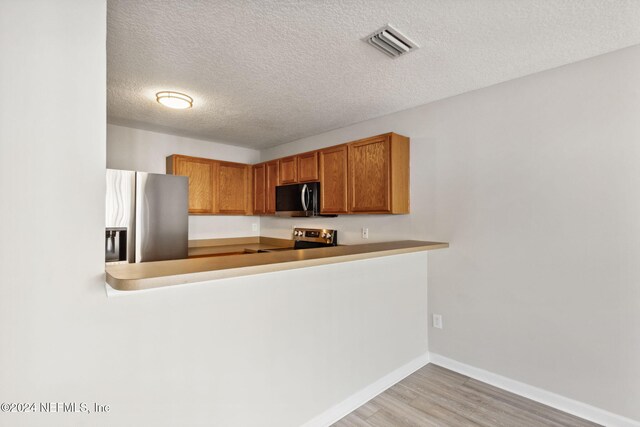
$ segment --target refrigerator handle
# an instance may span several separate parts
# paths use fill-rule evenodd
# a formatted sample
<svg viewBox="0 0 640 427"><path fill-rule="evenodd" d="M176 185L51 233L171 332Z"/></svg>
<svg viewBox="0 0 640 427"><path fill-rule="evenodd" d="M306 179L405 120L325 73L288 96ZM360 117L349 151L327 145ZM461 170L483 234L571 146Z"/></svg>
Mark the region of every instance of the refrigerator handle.
<svg viewBox="0 0 640 427"><path fill-rule="evenodd" d="M144 204L143 215L143 221L142 219L143 224L144 236L149 236L150 232L150 212L149 201L146 193L144 193L143 200ZM143 251L147 247L148 239L143 239L144 248L143 246L142 249Z"/></svg>

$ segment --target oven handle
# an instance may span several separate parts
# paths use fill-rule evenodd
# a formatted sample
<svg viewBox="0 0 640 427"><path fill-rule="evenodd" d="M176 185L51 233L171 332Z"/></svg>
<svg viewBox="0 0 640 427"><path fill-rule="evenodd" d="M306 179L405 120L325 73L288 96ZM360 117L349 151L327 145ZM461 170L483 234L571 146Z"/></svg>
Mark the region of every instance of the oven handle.
<svg viewBox="0 0 640 427"><path fill-rule="evenodd" d="M307 184L304 184L304 185L301 192L301 199L303 210L306 211L308 210L308 201L307 201L309 194L309 190Z"/></svg>

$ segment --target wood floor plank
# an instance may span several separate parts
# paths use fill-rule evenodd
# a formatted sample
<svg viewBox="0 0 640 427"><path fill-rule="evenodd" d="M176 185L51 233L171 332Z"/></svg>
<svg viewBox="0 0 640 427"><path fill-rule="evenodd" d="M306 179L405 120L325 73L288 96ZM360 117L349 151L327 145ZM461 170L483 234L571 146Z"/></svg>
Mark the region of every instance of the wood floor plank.
<svg viewBox="0 0 640 427"><path fill-rule="evenodd" d="M364 404L354 411L352 412L354 413L363 419L366 419L376 413L376 412L381 408L372 401L369 401Z"/></svg>
<svg viewBox="0 0 640 427"><path fill-rule="evenodd" d="M568 425L549 416L542 416L531 407L520 406L516 407L503 399L497 399L492 396L464 386L469 383L470 379L461 386L444 383L440 380L429 381L425 382L418 378L412 376L407 380L415 383L415 389L428 398L445 398L462 406L459 411L470 410L469 418L474 414L479 413L481 417L491 416L490 425L512 425L516 423L523 426L540 426L559 427ZM434 387L439 387L437 394L429 393ZM522 397L518 397L525 402L536 403ZM594 425L592 424L584 424L584 420L577 419L583 423L577 425ZM439 402L442 406L447 407L447 403ZM514 395L505 391L503 392L508 394Z"/></svg>
<svg viewBox="0 0 640 427"><path fill-rule="evenodd" d="M423 383L418 380L413 387L427 400L434 400L443 407L456 411L481 424L488 424L488 426L507 426L535 427L539 426L556 427L561 427L561 425L541 417L534 413L514 407L505 402L463 386L437 383Z"/></svg>
<svg viewBox="0 0 640 427"><path fill-rule="evenodd" d="M443 381L449 385L461 385L471 378L469 377L450 370L431 363L429 363L422 368L413 373L417 376L423 377L434 380L439 381Z"/></svg>
<svg viewBox="0 0 640 427"><path fill-rule="evenodd" d="M431 395L422 395L412 402L411 406L424 410L429 410L433 405L437 405L468 420L477 425L485 427L511 427L515 426L522 427L532 427L538 425L520 417L515 416L502 410L499 410L489 405L480 405L462 400L454 401L448 397L440 398L435 398Z"/></svg>
<svg viewBox="0 0 640 427"><path fill-rule="evenodd" d="M420 396L411 404L416 407L427 406L430 404L436 404L450 411L461 415L477 424L488 427L496 427L531 426L526 421L493 407L475 396L468 393L461 393L458 386L448 386L440 384L431 384L410 378L406 383L408 387L416 391Z"/></svg>
<svg viewBox="0 0 640 427"><path fill-rule="evenodd" d="M353 412L344 417L336 423L332 425L335 427L372 427L372 425L367 422L362 418L358 415Z"/></svg>
<svg viewBox="0 0 640 427"><path fill-rule="evenodd" d="M419 410L412 407L408 404L391 396L386 393L382 393L373 399L374 403L381 409L372 416L367 418L367 422L375 426L420 427L430 427L428 426L438 427L439 425L433 417Z"/></svg>
<svg viewBox="0 0 640 427"><path fill-rule="evenodd" d="M406 403L412 402L415 398L419 396L419 394L402 384L401 383L397 383L385 391L385 393L390 395L397 399Z"/></svg>
<svg viewBox="0 0 640 427"><path fill-rule="evenodd" d="M428 420L423 417L416 417L406 414L400 415L384 409L379 411L366 421L373 427L442 427L437 424Z"/></svg>
<svg viewBox="0 0 640 427"><path fill-rule="evenodd" d="M437 404L418 397L411 404L411 406L423 412L428 414L436 420L438 420L440 426L474 427L480 427L483 425L474 421L463 414L457 413Z"/></svg>
<svg viewBox="0 0 640 427"><path fill-rule="evenodd" d="M562 425L568 427L575 427L598 426L598 424L587 421L578 417L534 401L480 381L470 379L463 386L483 393L495 399L503 401L517 408L536 414L542 418Z"/></svg>
<svg viewBox="0 0 640 427"><path fill-rule="evenodd" d="M531 400L465 376L433 364L429 364L388 389L335 424L334 427L427 427L432 426L479 427L594 427L598 425Z"/></svg>

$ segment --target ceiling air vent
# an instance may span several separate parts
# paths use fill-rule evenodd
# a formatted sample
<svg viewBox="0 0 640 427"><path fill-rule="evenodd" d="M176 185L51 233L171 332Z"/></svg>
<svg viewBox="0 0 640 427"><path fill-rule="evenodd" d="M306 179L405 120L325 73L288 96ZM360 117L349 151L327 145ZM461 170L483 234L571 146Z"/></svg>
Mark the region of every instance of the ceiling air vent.
<svg viewBox="0 0 640 427"><path fill-rule="evenodd" d="M401 56L418 48L419 46L390 25L386 25L386 26L376 31L364 39L363 40L387 55L393 58Z"/></svg>

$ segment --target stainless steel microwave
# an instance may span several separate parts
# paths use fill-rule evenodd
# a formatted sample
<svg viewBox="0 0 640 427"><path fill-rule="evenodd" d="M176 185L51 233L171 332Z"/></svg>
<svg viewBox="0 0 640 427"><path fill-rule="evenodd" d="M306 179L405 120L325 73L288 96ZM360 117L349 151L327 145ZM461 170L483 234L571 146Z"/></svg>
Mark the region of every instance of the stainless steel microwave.
<svg viewBox="0 0 640 427"><path fill-rule="evenodd" d="M311 183L284 185L276 187L276 215L290 217L309 217L320 216L320 208L319 204L320 190L320 182L309 182Z"/></svg>

